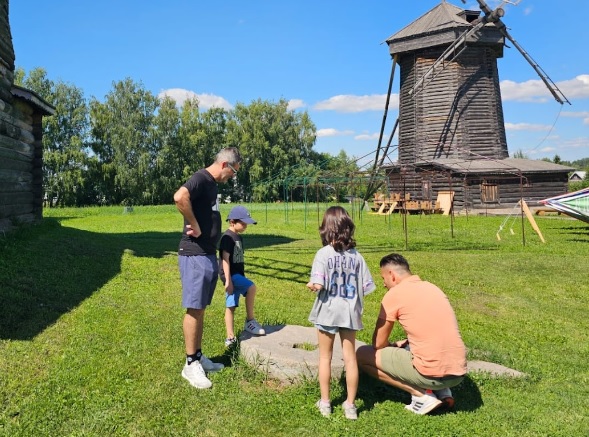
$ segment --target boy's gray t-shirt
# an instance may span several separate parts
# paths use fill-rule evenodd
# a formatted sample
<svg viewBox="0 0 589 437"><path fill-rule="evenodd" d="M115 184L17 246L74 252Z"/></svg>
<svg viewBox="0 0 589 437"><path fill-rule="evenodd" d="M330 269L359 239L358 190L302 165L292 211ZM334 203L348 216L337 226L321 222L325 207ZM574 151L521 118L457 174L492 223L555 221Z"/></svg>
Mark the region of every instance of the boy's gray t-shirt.
<svg viewBox="0 0 589 437"><path fill-rule="evenodd" d="M366 263L361 254L355 249L350 249L344 252L338 252L330 245L326 245L316 253L313 263L310 279L312 283L319 284L324 287L318 292L308 319L314 324L359 330L363 328L362 317L364 296L372 292L376 287Z"/></svg>

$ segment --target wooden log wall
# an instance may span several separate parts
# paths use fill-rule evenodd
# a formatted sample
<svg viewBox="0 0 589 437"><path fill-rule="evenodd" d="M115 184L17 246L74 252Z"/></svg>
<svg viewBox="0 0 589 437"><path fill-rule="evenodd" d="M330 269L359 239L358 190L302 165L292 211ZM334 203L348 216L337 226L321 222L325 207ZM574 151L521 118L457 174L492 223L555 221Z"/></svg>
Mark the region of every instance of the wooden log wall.
<svg viewBox="0 0 589 437"><path fill-rule="evenodd" d="M42 218L42 115L25 100L13 97L11 93L14 74L14 55L8 19L8 0L0 0L0 232L11 228L16 224L33 222Z"/></svg>
<svg viewBox="0 0 589 437"><path fill-rule="evenodd" d="M508 157L503 115L496 58L497 51L487 46L474 46L466 49L456 61L449 63L436 76L414 95L408 94L414 85L442 53L443 49L429 49L404 55L400 58L401 78L399 120L399 161L402 165L450 157L471 158L481 157L499 159Z"/></svg>
<svg viewBox="0 0 589 437"><path fill-rule="evenodd" d="M13 77L15 57L8 19L8 0L0 0L0 101L9 101L13 98L10 93L10 88L13 82Z"/></svg>
<svg viewBox="0 0 589 437"><path fill-rule="evenodd" d="M539 206L541 200L568 192L567 173L533 173L524 175L523 184L520 184L520 179L517 175L502 174L493 174L487 175L473 174L461 175L440 171L436 172L424 171L406 171L403 176L399 173L390 173L388 189L390 192L409 193L412 199L435 201L438 192L450 190L454 191L454 210L459 211L465 209L495 209L512 207L519 202L522 195L529 206ZM483 183L496 184L498 197L496 202L483 202L481 195L481 187ZM429 198L423 195L423 181L429 181Z"/></svg>

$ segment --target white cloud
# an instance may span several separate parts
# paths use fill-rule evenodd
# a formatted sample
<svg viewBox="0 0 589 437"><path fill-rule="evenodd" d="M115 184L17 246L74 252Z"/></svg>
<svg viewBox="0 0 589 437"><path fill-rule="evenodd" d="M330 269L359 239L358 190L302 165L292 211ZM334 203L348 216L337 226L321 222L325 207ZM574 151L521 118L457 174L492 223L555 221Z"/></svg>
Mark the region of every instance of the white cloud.
<svg viewBox="0 0 589 437"><path fill-rule="evenodd" d="M537 124L523 123L505 123L505 129L509 131L550 131L553 126Z"/></svg>
<svg viewBox="0 0 589 437"><path fill-rule="evenodd" d="M585 148L589 149L589 137L576 137L578 138L574 138L567 140L560 144L563 148L570 148L574 149Z"/></svg>
<svg viewBox="0 0 589 437"><path fill-rule="evenodd" d="M500 85L501 89L502 98L505 102L511 100L514 101L543 103L553 99L552 95L545 84L539 79L535 80L531 80L520 83L508 80L501 81ZM589 98L589 74L585 74L577 76L573 79L559 82L556 85L568 100Z"/></svg>
<svg viewBox="0 0 589 437"><path fill-rule="evenodd" d="M375 133L371 134L361 134L354 137L354 139L359 140L378 140L379 136L379 133Z"/></svg>
<svg viewBox="0 0 589 437"><path fill-rule="evenodd" d="M572 99L582 99L589 98L589 74L584 74L575 77L575 78L570 80L558 82L557 85L559 88L569 100Z"/></svg>
<svg viewBox="0 0 589 437"><path fill-rule="evenodd" d="M321 129L317 130L317 137L329 137L342 136L346 136L353 135L355 131L351 130L339 131L339 130L332 128L324 128L326 129Z"/></svg>
<svg viewBox="0 0 589 437"><path fill-rule="evenodd" d="M548 154L552 154L552 153L557 151L557 148L549 146L547 146L540 149L525 150L524 153L528 154L531 156L545 156Z"/></svg>
<svg viewBox="0 0 589 437"><path fill-rule="evenodd" d="M350 113L355 113L367 111L383 111L386 103L386 94L375 94L371 95L358 96L352 95L338 95L319 102L314 105L313 109L318 110L332 110L337 112ZM394 109L398 108L398 94L392 94L388 109Z"/></svg>
<svg viewBox="0 0 589 437"><path fill-rule="evenodd" d="M179 88L174 88L170 89L164 90L158 94L159 99L167 96L175 100L178 105L182 106L185 101L191 98L197 98L199 103L199 108L206 110L213 107L222 108L228 110L232 109L232 105L222 97L211 94L198 94L188 90Z"/></svg>
<svg viewBox="0 0 589 437"><path fill-rule="evenodd" d="M500 82L501 93L503 101L511 101L530 102L543 103L549 101L552 97L546 86L540 79L536 80L529 80L525 82L519 83L509 80L505 80Z"/></svg>
<svg viewBox="0 0 589 437"><path fill-rule="evenodd" d="M582 118L583 120L583 124L589 124L589 113L588 111L580 112L570 112L564 111L560 114L565 117Z"/></svg>
<svg viewBox="0 0 589 437"><path fill-rule="evenodd" d="M290 99L288 103L287 109L290 111L300 108L305 107L306 105L303 100L299 99Z"/></svg>

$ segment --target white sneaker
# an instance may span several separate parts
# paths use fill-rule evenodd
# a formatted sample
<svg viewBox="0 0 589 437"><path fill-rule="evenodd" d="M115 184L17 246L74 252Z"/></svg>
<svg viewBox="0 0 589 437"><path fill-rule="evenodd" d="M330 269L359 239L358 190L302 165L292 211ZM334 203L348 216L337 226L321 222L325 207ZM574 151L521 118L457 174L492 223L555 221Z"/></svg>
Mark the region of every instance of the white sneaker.
<svg viewBox="0 0 589 437"><path fill-rule="evenodd" d="M331 404L322 402L321 399L317 401L315 405L321 414L325 417L329 417L331 414Z"/></svg>
<svg viewBox="0 0 589 437"><path fill-rule="evenodd" d="M246 321L244 327L245 331L255 335L266 335L265 331L259 323L254 319L251 319L253 320Z"/></svg>
<svg viewBox="0 0 589 437"><path fill-rule="evenodd" d="M434 390L433 392L437 398L441 401L442 401L444 407L448 409L452 409L455 405L455 401L452 393L450 389L451 388L445 388L438 390Z"/></svg>
<svg viewBox="0 0 589 437"><path fill-rule="evenodd" d="M200 362L204 371L209 372L214 372L222 370L224 368L224 364L212 362L209 358L204 355L201 355Z"/></svg>
<svg viewBox="0 0 589 437"><path fill-rule="evenodd" d="M358 416L357 415L357 409L355 405L353 404L351 405L346 402L348 401L344 401L342 405L343 413L344 411L344 416L348 419L353 420L357 420Z"/></svg>
<svg viewBox="0 0 589 437"><path fill-rule="evenodd" d="M405 406L406 409L416 414L423 415L427 414L442 405L442 403L429 389L424 395L420 396L412 396L412 402L408 405Z"/></svg>
<svg viewBox="0 0 589 437"><path fill-rule="evenodd" d="M206 376L203 368L199 362L195 361L190 365L186 364L183 369L181 375L193 386L200 389L206 389L211 387L212 383Z"/></svg>

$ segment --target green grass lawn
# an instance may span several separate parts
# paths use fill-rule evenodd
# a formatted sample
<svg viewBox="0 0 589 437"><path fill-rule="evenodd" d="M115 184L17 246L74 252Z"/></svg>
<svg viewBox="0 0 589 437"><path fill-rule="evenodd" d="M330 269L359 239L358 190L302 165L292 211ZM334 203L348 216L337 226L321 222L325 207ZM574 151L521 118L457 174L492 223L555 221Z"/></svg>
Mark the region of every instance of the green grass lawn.
<svg viewBox="0 0 589 437"><path fill-rule="evenodd" d="M455 412L418 417L403 409L410 396L362 376L358 396L359 420L346 421L339 406L344 399L342 380L332 382L333 416L325 419L313 407L320 394L317 381L307 381L291 386L282 385L243 362L236 351L224 350L224 302L221 285L206 315L203 348L208 357L223 361L227 368L211 376L213 389L195 390L180 375L184 359L179 277L176 252L182 225L181 215L171 206L137 208L125 215L122 207L46 210L44 223L0 237L0 436L165 436L180 435L225 436L376 436L387 435L422 436L589 436L589 318L587 314L589 299L589 225L562 217L540 217L536 220L547 242L543 244L526 220L522 239L522 219L478 216L407 216L407 235L401 217L354 212L359 248L379 285L378 264L381 256L394 251L405 254L415 273L443 288L454 306L470 360L481 359L511 367L528 375L511 380L473 372L455 390ZM311 326L307 319L314 297L305 287L314 253L321 246L317 228L326 205L257 204L247 205L258 224L245 233L246 271L258 286L256 313L261 323ZM365 328L357 338L369 343L384 290L382 286L367 298L364 316ZM243 327L244 307L236 311L236 328ZM396 327L392 336L399 339L403 333ZM225 217L230 207L224 204L222 212Z"/></svg>

